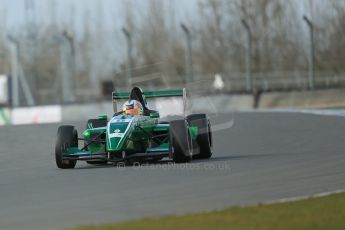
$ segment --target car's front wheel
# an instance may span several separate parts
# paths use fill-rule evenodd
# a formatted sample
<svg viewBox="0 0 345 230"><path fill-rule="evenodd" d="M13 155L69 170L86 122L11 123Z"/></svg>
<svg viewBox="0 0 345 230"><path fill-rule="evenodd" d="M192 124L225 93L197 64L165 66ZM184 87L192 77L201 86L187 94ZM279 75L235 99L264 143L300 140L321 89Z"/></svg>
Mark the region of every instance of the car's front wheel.
<svg viewBox="0 0 345 230"><path fill-rule="evenodd" d="M66 152L68 148L73 147L78 147L78 136L77 131L74 126L60 126L57 133L57 139L55 147L55 156L56 164L58 168L65 169L74 168L76 164L76 160L69 160L63 159L63 155L65 151Z"/></svg>

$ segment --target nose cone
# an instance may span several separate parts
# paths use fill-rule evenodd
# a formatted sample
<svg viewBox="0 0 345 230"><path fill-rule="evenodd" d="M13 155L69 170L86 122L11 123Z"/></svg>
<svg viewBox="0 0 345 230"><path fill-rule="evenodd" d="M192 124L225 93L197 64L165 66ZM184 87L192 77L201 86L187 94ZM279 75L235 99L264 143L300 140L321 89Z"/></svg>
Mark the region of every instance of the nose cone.
<svg viewBox="0 0 345 230"><path fill-rule="evenodd" d="M132 120L130 119L122 119L115 117L108 123L107 131L108 135L107 136L107 150L110 151L123 151L126 146L127 142L127 138L130 131Z"/></svg>

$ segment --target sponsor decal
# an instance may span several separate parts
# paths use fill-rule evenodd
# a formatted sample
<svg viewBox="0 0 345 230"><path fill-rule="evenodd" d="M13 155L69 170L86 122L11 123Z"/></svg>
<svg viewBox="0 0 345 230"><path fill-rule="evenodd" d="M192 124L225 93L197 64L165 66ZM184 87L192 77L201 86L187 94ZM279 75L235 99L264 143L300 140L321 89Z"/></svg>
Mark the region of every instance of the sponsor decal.
<svg viewBox="0 0 345 230"><path fill-rule="evenodd" d="M113 122L111 123L122 122L129 122L132 120L130 119L115 119L111 121Z"/></svg>
<svg viewBox="0 0 345 230"><path fill-rule="evenodd" d="M116 137L120 138L124 137L124 133L111 133L113 134L109 134L109 138L113 138Z"/></svg>
<svg viewBox="0 0 345 230"><path fill-rule="evenodd" d="M120 129L116 129L115 128L114 133L120 133L122 131Z"/></svg>

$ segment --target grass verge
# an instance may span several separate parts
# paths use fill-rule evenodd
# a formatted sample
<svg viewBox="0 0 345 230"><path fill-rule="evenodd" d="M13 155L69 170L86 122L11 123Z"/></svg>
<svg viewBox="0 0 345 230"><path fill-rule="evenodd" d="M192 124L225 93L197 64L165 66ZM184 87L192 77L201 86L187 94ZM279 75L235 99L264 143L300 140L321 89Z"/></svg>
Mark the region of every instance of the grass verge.
<svg viewBox="0 0 345 230"><path fill-rule="evenodd" d="M202 213L191 214L180 216L169 216L158 218L146 218L138 220L122 222L112 224L96 226L87 226L75 228L75 230L159 230L163 229L168 230L182 229L195 230L226 230L230 229L261 230L303 230L318 230L322 229L345 230L345 193L342 193L329 196L298 201L266 205L260 205L249 207L235 207L222 210Z"/></svg>

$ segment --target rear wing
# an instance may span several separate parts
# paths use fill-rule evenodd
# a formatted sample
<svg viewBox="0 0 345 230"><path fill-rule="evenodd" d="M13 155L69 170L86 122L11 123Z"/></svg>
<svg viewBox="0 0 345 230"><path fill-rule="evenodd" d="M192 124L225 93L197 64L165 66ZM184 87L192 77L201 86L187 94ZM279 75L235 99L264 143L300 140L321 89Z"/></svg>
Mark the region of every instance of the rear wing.
<svg viewBox="0 0 345 230"><path fill-rule="evenodd" d="M166 90L148 91L143 91L145 98L166 97L179 97L177 96L183 97L185 89L184 87L183 89ZM112 95L113 100L122 99L128 99L130 94L130 92L113 92Z"/></svg>
<svg viewBox="0 0 345 230"><path fill-rule="evenodd" d="M182 112L184 116L186 115L186 111L187 99L186 90L187 89L184 88L180 89L165 90L149 91L145 91L143 92L144 100L149 99L153 99L155 100L157 105L154 109L158 110L161 114L165 112L160 110L165 110L170 111L165 108L162 108L165 106L159 106L159 101L155 99L161 98L165 100L172 98L176 98L170 106L174 106L174 104L178 104L176 99L181 97L182 101ZM112 95L113 104L114 112L120 111L117 105L118 100L128 100L130 95L130 92L113 92ZM152 107L149 106L150 110Z"/></svg>

